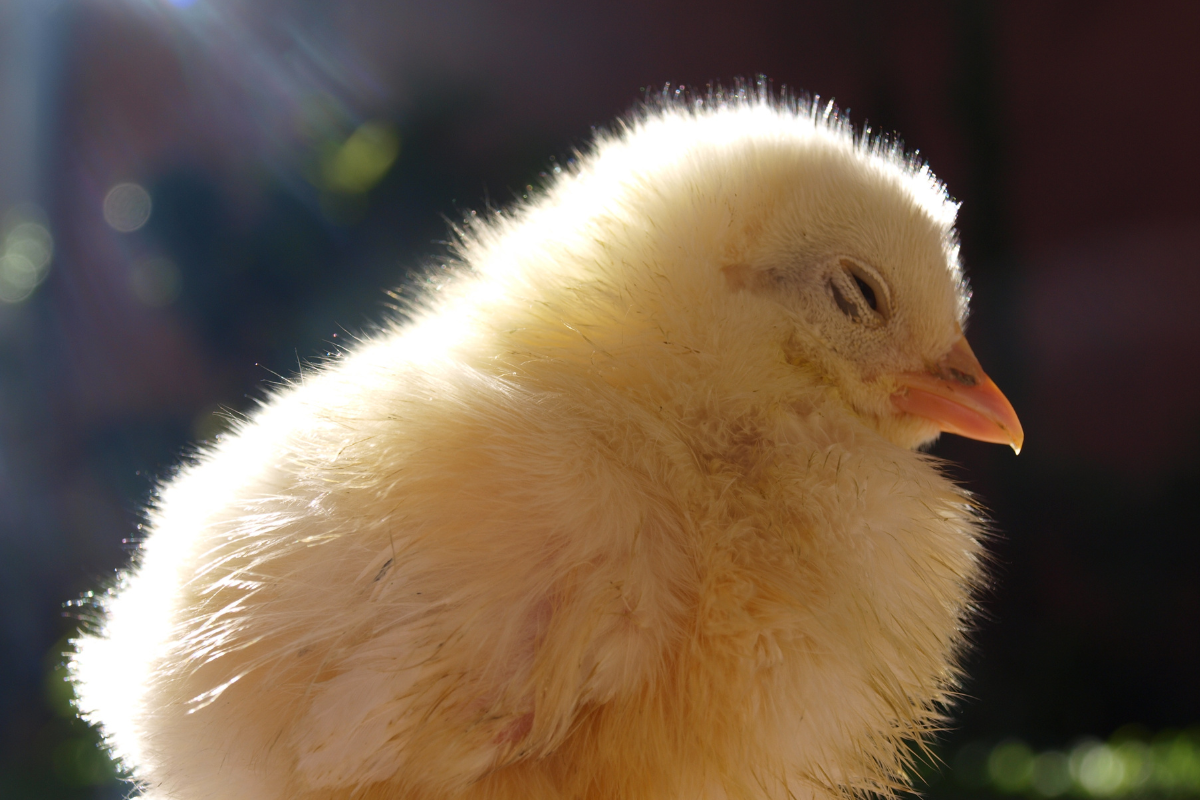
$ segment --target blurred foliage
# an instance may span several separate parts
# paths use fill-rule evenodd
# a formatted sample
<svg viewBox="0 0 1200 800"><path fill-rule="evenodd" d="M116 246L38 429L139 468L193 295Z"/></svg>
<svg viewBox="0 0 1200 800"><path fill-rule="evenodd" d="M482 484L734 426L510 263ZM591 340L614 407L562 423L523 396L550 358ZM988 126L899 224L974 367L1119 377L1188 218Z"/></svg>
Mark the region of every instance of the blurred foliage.
<svg viewBox="0 0 1200 800"><path fill-rule="evenodd" d="M49 712L35 728L31 728L23 741L15 743L16 753L10 752L0 776L0 798L7 800L94 800L122 798L129 792L128 785L120 781L118 769L101 746L98 732L76 716L73 690L67 675L64 654L69 650L71 633L63 637L45 654L39 705Z"/></svg>
<svg viewBox="0 0 1200 800"><path fill-rule="evenodd" d="M1062 748L1037 751L1020 738L1012 737L993 742L973 741L957 748L939 769L927 760L919 771L918 785L925 784L924 794L932 798L976 796L1047 798L1200 798L1200 726L1181 731L1169 729L1153 733L1139 725L1126 725L1116 731L1107 741L1085 736Z"/></svg>

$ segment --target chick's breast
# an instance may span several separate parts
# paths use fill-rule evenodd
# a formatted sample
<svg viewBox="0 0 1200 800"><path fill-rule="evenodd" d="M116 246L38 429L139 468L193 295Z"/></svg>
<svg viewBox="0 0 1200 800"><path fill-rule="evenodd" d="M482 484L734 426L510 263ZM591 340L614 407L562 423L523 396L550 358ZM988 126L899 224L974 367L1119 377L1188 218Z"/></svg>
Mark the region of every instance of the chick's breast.
<svg viewBox="0 0 1200 800"><path fill-rule="evenodd" d="M705 230L680 245L703 278L686 285L668 265L680 219L617 217L603 201L594 215L577 211L578 232L540 240L553 209L493 222L464 252L471 271L448 283L446 299L294 383L164 487L139 564L110 593L99 631L81 640L74 664L84 712L103 725L110 744L153 798L356 798L628 798L825 797L848 788L884 791L903 782L904 741L937 726L938 705L954 683L953 657L977 568L978 544L970 505L923 455L898 447L869 428L771 339L784 319L727 286ZM730 217L720 192L680 199L691 213ZM583 203L574 184L597 179L587 164L546 202ZM632 178L610 181L611 198L649 189ZM777 116L802 114L758 102Z"/></svg>

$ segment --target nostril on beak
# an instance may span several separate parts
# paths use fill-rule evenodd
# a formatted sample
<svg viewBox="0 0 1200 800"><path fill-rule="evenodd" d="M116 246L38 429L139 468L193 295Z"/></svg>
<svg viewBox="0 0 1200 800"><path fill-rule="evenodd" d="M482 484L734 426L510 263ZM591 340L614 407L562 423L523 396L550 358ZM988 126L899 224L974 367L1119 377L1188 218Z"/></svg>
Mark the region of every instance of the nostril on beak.
<svg viewBox="0 0 1200 800"><path fill-rule="evenodd" d="M948 371L951 379L960 384L967 387L975 387L978 383L978 378L974 375L970 373L964 372L958 369L951 367Z"/></svg>

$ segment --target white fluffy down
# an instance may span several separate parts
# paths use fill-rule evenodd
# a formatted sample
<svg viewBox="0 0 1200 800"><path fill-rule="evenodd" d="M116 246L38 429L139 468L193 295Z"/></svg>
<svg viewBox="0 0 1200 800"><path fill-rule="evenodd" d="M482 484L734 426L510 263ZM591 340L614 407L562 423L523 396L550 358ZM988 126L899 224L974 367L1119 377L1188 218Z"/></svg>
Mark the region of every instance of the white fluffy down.
<svg viewBox="0 0 1200 800"><path fill-rule="evenodd" d="M966 305L952 224L956 209L934 178L894 149L859 140L829 111L740 91L685 104L662 102L620 127L525 205L466 225L456 266L431 274L409 317L299 378L164 485L137 561L105 598L95 632L79 639L73 665L83 715L101 726L113 751L155 800L346 800L821 798L902 787L909 741L938 728L978 571L980 529L970 502L916 446L937 432L889 406L890 375L934 359L958 337ZM870 329L847 318L827 288L830 265L847 258L870 266L888 286L889 322Z"/></svg>

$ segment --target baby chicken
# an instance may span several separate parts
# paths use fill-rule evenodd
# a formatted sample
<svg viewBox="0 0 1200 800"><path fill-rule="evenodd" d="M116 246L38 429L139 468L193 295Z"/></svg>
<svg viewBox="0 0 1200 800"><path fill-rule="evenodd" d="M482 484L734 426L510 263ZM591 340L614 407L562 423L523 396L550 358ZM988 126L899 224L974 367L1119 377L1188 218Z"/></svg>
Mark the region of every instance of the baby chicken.
<svg viewBox="0 0 1200 800"><path fill-rule="evenodd" d="M430 274L408 317L280 390L233 433L205 450L162 487L137 563L104 599L96 632L79 639L73 664L82 715L101 726L112 750L155 800L399 800L828 798L903 788L910 744L940 726L980 569L980 523L973 504L918 447L946 431L1020 448L1023 434L1013 409L981 369L962 335L967 302L953 226L956 208L932 174L893 146L858 138L833 111L745 91L685 102L665 100L600 138L591 152L523 205L464 225L456 266Z"/></svg>

